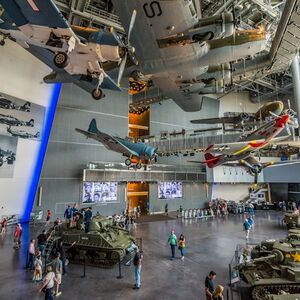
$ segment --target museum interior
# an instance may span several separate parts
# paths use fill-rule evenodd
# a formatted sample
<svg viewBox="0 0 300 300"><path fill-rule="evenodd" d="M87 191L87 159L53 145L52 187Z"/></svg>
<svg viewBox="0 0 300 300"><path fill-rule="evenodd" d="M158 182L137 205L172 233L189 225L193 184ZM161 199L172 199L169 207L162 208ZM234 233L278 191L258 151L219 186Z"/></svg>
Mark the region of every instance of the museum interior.
<svg viewBox="0 0 300 300"><path fill-rule="evenodd" d="M300 136L299 126L300 104L300 0L0 0L0 299L30 300L43 299L130 299L277 300L300 300Z"/></svg>

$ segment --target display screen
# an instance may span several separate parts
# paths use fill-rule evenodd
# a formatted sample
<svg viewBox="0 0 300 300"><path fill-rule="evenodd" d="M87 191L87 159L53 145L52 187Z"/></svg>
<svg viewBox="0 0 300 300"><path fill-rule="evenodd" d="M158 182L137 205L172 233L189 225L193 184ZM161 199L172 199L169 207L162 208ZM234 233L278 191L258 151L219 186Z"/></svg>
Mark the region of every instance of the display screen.
<svg viewBox="0 0 300 300"><path fill-rule="evenodd" d="M159 182L158 185L158 198L161 199L169 199L182 198L183 194L182 187L182 182L173 181L171 182Z"/></svg>
<svg viewBox="0 0 300 300"><path fill-rule="evenodd" d="M83 198L82 202L85 203L99 203L116 202L117 200L117 182L84 182L83 185Z"/></svg>

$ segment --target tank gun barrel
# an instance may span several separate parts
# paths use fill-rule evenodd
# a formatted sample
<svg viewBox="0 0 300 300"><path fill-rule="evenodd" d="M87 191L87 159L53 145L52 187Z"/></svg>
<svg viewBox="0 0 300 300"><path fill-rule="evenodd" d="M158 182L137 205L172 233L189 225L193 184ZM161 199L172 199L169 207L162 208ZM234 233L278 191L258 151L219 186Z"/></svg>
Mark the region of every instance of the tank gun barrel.
<svg viewBox="0 0 300 300"><path fill-rule="evenodd" d="M258 262L265 261L271 259L276 258L276 255L275 254L271 254L271 255L266 256L253 259L254 262Z"/></svg>

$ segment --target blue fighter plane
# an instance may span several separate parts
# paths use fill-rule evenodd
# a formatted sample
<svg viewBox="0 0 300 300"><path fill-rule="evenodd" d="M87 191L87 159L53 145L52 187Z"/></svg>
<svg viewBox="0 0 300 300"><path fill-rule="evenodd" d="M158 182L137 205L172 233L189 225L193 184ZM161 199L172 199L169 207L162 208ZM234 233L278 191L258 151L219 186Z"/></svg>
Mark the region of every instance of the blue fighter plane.
<svg viewBox="0 0 300 300"><path fill-rule="evenodd" d="M95 118L90 123L88 130L89 131L85 131L77 128L75 130L80 133L84 135L88 138L94 139L100 142L108 149L122 154L128 158L125 161L125 165L129 167L133 167L139 170L142 166L142 162L145 160L146 164L154 160L156 163L157 157L157 149L144 143L138 142L133 142L128 139L121 138L104 133L98 130Z"/></svg>
<svg viewBox="0 0 300 300"><path fill-rule="evenodd" d="M93 98L99 100L105 96L100 87L119 90L120 81L124 71L127 59L133 60L135 49L128 43L123 43L115 32L111 32L99 31L91 33L86 40L76 35L52 0L0 0L0 4L4 8L4 12L0 16L0 45L4 45L5 38L9 38L30 51L36 47L42 49L46 49L49 53L54 53L53 62L56 71L45 77L44 81L48 83L59 82L73 82L79 80L94 84L94 88L91 93ZM118 81L117 83L107 74L105 65L112 63L114 67L120 65ZM132 30L137 12L133 12L129 30L128 39Z"/></svg>

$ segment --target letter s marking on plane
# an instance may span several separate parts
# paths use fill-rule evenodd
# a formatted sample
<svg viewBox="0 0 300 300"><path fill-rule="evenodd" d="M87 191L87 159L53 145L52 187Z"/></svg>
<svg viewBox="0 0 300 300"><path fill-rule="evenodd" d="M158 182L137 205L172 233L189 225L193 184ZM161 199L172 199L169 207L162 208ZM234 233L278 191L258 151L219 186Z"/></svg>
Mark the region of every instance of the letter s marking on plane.
<svg viewBox="0 0 300 300"><path fill-rule="evenodd" d="M162 10L160 5L158 1L152 1L150 4L146 3L143 6L143 8L145 13L148 18L154 18L156 16L161 16L162 14ZM149 7L150 6L150 10L149 12ZM157 10L159 11L156 11Z"/></svg>

